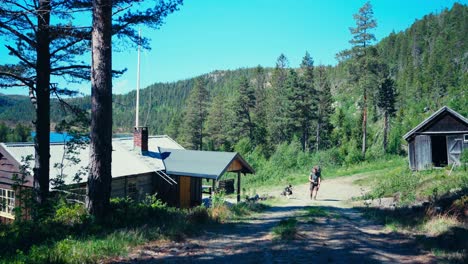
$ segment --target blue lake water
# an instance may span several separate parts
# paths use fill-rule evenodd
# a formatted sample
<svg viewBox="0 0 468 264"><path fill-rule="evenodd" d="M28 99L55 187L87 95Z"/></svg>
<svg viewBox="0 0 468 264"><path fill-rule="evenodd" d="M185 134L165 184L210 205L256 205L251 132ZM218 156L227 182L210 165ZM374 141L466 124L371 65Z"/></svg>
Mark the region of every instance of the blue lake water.
<svg viewBox="0 0 468 264"><path fill-rule="evenodd" d="M72 137L72 136L65 132L63 133L54 132L50 132L50 142L53 143L61 143L69 141ZM116 138L126 137L130 137L133 135L129 134L114 134L113 137ZM34 138L36 134L36 132L31 132L31 138Z"/></svg>
<svg viewBox="0 0 468 264"><path fill-rule="evenodd" d="M67 141L71 139L73 137L64 132L65 133L50 132L50 142L53 143L62 143ZM34 138L36 134L36 132L31 132L31 137Z"/></svg>

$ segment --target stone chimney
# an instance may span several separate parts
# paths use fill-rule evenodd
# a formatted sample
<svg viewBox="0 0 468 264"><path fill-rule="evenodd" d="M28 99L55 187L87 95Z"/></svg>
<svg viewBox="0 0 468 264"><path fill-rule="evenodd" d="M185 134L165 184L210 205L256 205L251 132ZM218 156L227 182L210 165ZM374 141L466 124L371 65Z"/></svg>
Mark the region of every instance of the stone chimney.
<svg viewBox="0 0 468 264"><path fill-rule="evenodd" d="M142 154L146 154L148 151L148 127L135 127L134 129L133 136L134 146L134 150L141 153Z"/></svg>

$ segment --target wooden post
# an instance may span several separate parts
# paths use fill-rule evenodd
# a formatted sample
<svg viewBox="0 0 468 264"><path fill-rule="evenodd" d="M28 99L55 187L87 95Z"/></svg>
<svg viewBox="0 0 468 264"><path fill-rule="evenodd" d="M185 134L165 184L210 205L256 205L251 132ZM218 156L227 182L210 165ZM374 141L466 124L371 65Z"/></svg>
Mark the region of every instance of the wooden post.
<svg viewBox="0 0 468 264"><path fill-rule="evenodd" d="M215 192L215 179L213 179L212 182L212 187L210 195L213 196Z"/></svg>
<svg viewBox="0 0 468 264"><path fill-rule="evenodd" d="M241 174L239 170L238 174L237 185L237 201L239 204L240 200L240 189L241 183L240 185L241 178Z"/></svg>

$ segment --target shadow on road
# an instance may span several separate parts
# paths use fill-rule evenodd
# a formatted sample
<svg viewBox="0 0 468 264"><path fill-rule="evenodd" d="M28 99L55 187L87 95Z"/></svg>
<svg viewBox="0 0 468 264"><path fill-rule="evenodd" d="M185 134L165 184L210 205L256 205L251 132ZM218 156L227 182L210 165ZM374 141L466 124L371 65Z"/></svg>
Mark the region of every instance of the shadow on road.
<svg viewBox="0 0 468 264"><path fill-rule="evenodd" d="M157 262L180 263L269 263L278 262L283 263L360 263L429 263L433 261L431 257L418 246L415 240L396 233L388 233L382 232L382 226L369 221L362 217L360 211L350 208L341 208L326 206L276 206L263 213L257 218L231 225L215 225L208 227L205 233L200 237L187 239L185 242L160 245L148 245L140 249L136 260L128 260L115 263L153 263ZM297 228L300 235L297 239L286 241L275 240L271 234L271 230L282 220L290 217L296 217L299 221Z"/></svg>

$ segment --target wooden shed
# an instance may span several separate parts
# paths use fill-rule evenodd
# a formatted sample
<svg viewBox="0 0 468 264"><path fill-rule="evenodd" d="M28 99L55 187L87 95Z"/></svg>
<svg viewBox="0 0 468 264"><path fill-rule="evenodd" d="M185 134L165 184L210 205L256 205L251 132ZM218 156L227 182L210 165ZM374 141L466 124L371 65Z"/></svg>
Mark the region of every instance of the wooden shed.
<svg viewBox="0 0 468 264"><path fill-rule="evenodd" d="M166 174L176 182L176 184L172 184L163 177L159 177L156 184L157 188L156 192L159 198L167 202L171 205L184 208L200 205L202 201L202 179L212 180L213 187L225 172L233 172L237 173L237 200L240 201L241 178L241 174L251 174L255 173L254 169L243 159L241 155L235 152L202 151L179 149L158 148L164 164Z"/></svg>
<svg viewBox="0 0 468 264"><path fill-rule="evenodd" d="M460 165L460 157L463 149L468 149L468 119L464 117L460 114L446 106L444 106L426 119L406 134L405 133L404 138L408 143L409 166L413 170L422 170L434 167L443 167L449 165Z"/></svg>

